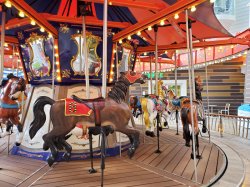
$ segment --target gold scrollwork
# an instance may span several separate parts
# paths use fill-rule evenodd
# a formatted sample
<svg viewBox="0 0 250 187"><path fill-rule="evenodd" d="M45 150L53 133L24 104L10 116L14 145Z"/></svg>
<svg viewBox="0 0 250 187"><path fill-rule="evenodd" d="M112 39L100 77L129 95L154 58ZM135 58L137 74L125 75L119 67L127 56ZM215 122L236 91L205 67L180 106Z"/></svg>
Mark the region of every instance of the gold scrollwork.
<svg viewBox="0 0 250 187"><path fill-rule="evenodd" d="M63 69L61 73L63 78L70 78L70 76L71 74L69 69L64 69L64 71Z"/></svg>
<svg viewBox="0 0 250 187"><path fill-rule="evenodd" d="M68 33L69 31L68 25L66 24L60 24L60 28L59 31L63 33Z"/></svg>

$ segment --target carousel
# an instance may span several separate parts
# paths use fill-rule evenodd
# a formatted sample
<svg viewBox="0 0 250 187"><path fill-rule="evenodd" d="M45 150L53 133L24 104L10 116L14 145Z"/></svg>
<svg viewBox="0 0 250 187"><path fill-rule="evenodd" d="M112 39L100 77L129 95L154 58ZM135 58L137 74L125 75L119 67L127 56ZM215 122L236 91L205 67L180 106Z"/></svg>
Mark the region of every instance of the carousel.
<svg viewBox="0 0 250 187"><path fill-rule="evenodd" d="M120 1L49 0L45 2L40 0L1 0L1 60L0 73L1 85L0 118L1 125L0 138L0 186L146 186L206 186L219 185L228 168L230 158L222 147L211 139L211 129L209 87L209 66L246 55L249 47L249 30L233 36L220 24L214 13L214 1L203 0L155 1Z"/></svg>

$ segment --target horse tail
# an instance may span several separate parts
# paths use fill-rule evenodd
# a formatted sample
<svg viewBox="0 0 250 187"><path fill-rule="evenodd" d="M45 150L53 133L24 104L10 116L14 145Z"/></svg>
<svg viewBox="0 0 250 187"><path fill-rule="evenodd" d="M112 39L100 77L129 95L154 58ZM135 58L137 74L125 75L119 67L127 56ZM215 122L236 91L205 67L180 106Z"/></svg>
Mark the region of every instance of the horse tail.
<svg viewBox="0 0 250 187"><path fill-rule="evenodd" d="M148 112L147 105L148 99L146 98L141 98L140 101L141 101L141 105L143 113L143 114L145 125L148 129L150 126L149 113Z"/></svg>
<svg viewBox="0 0 250 187"><path fill-rule="evenodd" d="M36 134L39 129L43 126L46 120L46 115L44 111L44 106L48 104L51 105L52 105L56 102L54 100L46 96L40 96L35 102L33 108L34 119L31 123L29 131L30 138L33 139L33 138Z"/></svg>

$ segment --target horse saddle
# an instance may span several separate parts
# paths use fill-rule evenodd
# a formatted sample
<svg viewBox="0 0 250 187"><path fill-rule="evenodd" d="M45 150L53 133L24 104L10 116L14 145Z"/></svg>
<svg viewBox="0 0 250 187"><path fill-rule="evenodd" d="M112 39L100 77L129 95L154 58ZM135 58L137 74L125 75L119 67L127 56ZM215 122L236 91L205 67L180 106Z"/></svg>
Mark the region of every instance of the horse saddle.
<svg viewBox="0 0 250 187"><path fill-rule="evenodd" d="M102 97L100 97L92 99L82 99L76 96L77 95L73 95L71 96L73 100L79 103L82 103L89 107L89 108L93 110L95 119L95 125L97 126L101 126L101 111L105 106L105 99Z"/></svg>
<svg viewBox="0 0 250 187"><path fill-rule="evenodd" d="M171 100L172 105L178 107L182 106L181 105L181 100L179 99L175 99Z"/></svg>

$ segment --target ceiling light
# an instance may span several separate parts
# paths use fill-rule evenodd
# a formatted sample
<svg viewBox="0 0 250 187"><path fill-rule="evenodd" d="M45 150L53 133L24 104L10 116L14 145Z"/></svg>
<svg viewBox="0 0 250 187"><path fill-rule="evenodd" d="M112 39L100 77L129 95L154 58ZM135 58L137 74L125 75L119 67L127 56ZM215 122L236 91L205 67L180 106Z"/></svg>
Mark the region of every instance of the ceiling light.
<svg viewBox="0 0 250 187"><path fill-rule="evenodd" d="M141 34L140 30L139 32L138 30L137 35L140 36Z"/></svg>
<svg viewBox="0 0 250 187"><path fill-rule="evenodd" d="M7 0L4 4L6 7L11 8L11 6L12 6L10 1Z"/></svg>
<svg viewBox="0 0 250 187"><path fill-rule="evenodd" d="M151 25L150 27L149 25L148 30L151 31L152 29Z"/></svg>
<svg viewBox="0 0 250 187"><path fill-rule="evenodd" d="M40 29L41 32L44 32L45 30L42 26Z"/></svg>
<svg viewBox="0 0 250 187"><path fill-rule="evenodd" d="M120 39L119 41L120 45L122 43L122 39Z"/></svg>
<svg viewBox="0 0 250 187"><path fill-rule="evenodd" d="M129 34L128 39L129 40L131 40L131 36Z"/></svg>
<svg viewBox="0 0 250 187"><path fill-rule="evenodd" d="M30 23L32 23L30 24L34 26L35 24L36 26L36 22L33 20L32 19Z"/></svg>
<svg viewBox="0 0 250 187"><path fill-rule="evenodd" d="M196 7L194 6L191 7L191 12L195 12L196 11Z"/></svg>
<svg viewBox="0 0 250 187"><path fill-rule="evenodd" d="M23 11L20 11L18 14L19 16L23 18L24 16L25 18L25 15Z"/></svg>
<svg viewBox="0 0 250 187"><path fill-rule="evenodd" d="M161 20L160 24L162 27L165 23L165 21L163 20Z"/></svg>
<svg viewBox="0 0 250 187"><path fill-rule="evenodd" d="M175 19L178 19L179 17L178 13L177 15L176 13L174 16Z"/></svg>

